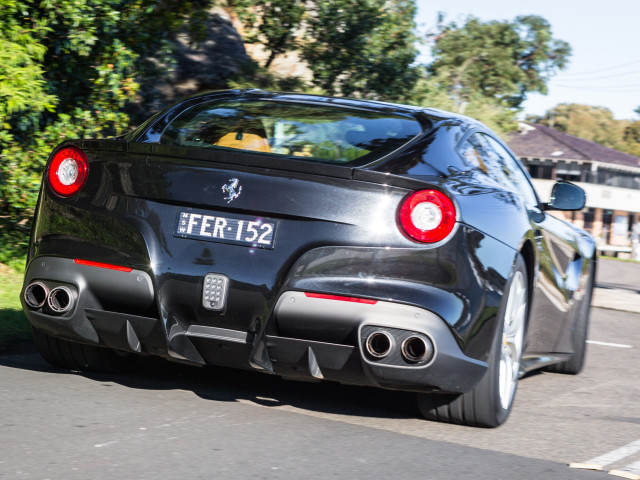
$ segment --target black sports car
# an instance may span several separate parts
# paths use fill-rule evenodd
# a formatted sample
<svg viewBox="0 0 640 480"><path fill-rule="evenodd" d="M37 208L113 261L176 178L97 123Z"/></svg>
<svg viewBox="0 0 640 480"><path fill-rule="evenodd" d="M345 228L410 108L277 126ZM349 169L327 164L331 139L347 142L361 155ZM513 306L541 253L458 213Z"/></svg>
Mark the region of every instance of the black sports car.
<svg viewBox="0 0 640 480"><path fill-rule="evenodd" d="M586 233L548 214L549 209L576 210L584 207L584 191L571 183L557 182L550 203L541 203L523 166L495 134L472 119L437 110L377 102L251 90L214 92L189 98L156 115L128 135L112 139L65 141L52 152L44 177L33 226L22 300L40 354L51 363L65 368L110 371L131 360L124 352L156 355L200 365L209 364L259 370L289 378L332 381L417 392L420 411L428 419L493 427L504 422L511 409L519 375L543 367L574 374L582 369L596 260L594 240Z"/></svg>

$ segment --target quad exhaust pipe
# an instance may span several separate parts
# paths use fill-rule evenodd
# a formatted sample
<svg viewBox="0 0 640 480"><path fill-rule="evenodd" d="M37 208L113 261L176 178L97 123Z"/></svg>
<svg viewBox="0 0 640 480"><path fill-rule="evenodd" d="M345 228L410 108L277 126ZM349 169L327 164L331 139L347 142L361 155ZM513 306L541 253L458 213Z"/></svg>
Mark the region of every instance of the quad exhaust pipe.
<svg viewBox="0 0 640 480"><path fill-rule="evenodd" d="M373 357L379 359L387 357L391 352L395 342L392 336L384 330L377 330L369 335L366 340L365 345L367 352Z"/></svg>
<svg viewBox="0 0 640 480"><path fill-rule="evenodd" d="M69 288L63 286L59 286L51 290L47 298L47 304L52 311L58 314L62 314L72 309L74 304L73 294Z"/></svg>
<svg viewBox="0 0 640 480"><path fill-rule="evenodd" d="M30 308L37 309L42 308L45 304L47 300L49 294L49 290L47 286L40 282L33 282L27 286L24 293L24 297L25 301Z"/></svg>
<svg viewBox="0 0 640 480"><path fill-rule="evenodd" d="M404 340L401 346L401 355L408 363L417 363L429 360L433 355L434 351L433 344L429 340L424 337L415 335L417 336L411 336Z"/></svg>
<svg viewBox="0 0 640 480"><path fill-rule="evenodd" d="M69 288L65 286L58 286L51 289L41 282L36 281L29 284L26 288L24 294L24 299L27 305L33 309L40 309L46 306L53 313L59 315L63 314L72 310L75 305L76 297L75 293Z"/></svg>
<svg viewBox="0 0 640 480"><path fill-rule="evenodd" d="M377 328L368 334L364 342L364 349L368 355L377 361L385 360L383 363L401 366L409 364L419 364L423 365L429 363L433 358L435 354L435 347L433 342L428 335L417 332L412 332L407 336L408 331L393 328L387 329ZM400 345L399 349L395 346Z"/></svg>

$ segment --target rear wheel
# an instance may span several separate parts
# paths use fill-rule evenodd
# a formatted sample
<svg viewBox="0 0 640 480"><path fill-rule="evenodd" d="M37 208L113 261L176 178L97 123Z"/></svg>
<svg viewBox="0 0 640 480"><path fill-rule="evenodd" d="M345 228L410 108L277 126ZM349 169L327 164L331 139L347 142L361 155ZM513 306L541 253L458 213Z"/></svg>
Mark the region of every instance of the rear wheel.
<svg viewBox="0 0 640 480"><path fill-rule="evenodd" d="M46 361L57 367L102 373L114 373L123 369L129 362L130 355L107 348L88 345L72 342L51 336L33 327L34 342L39 353Z"/></svg>
<svg viewBox="0 0 640 480"><path fill-rule="evenodd" d="M507 419L514 401L520 370L520 361L523 347L527 316L528 293L526 267L522 258L518 253L511 277L508 281L498 318L498 323L489 354L488 369L481 381L470 391L463 394L418 394L418 404L420 411L425 418L438 421L485 427L495 427L502 424Z"/></svg>

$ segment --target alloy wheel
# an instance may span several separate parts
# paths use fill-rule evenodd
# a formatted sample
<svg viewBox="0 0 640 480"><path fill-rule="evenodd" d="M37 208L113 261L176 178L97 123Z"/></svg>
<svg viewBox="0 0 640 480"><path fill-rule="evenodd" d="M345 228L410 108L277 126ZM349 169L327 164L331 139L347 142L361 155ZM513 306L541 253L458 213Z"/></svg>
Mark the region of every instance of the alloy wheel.
<svg viewBox="0 0 640 480"><path fill-rule="evenodd" d="M499 394L501 406L505 410L509 408L513 399L520 369L520 360L522 352L524 335L527 304L527 290L523 272L516 271L512 280L511 286L508 293L508 298L504 318L499 370Z"/></svg>

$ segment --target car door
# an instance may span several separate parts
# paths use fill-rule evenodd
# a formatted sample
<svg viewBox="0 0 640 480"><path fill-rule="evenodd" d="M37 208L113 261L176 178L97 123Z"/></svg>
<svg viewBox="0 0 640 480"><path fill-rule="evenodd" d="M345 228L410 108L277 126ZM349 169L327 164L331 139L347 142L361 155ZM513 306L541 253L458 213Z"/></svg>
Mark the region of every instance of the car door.
<svg viewBox="0 0 640 480"><path fill-rule="evenodd" d="M573 229L563 221L540 209L540 200L524 169L518 160L497 140L489 136L485 137L491 149L505 166L505 175L510 183L521 195L526 204L533 229L537 258L537 269L534 273L534 287L530 305L530 321L527 339L526 352L533 353L553 352L558 350L557 341L566 324L575 282L572 273L580 259L576 254Z"/></svg>

